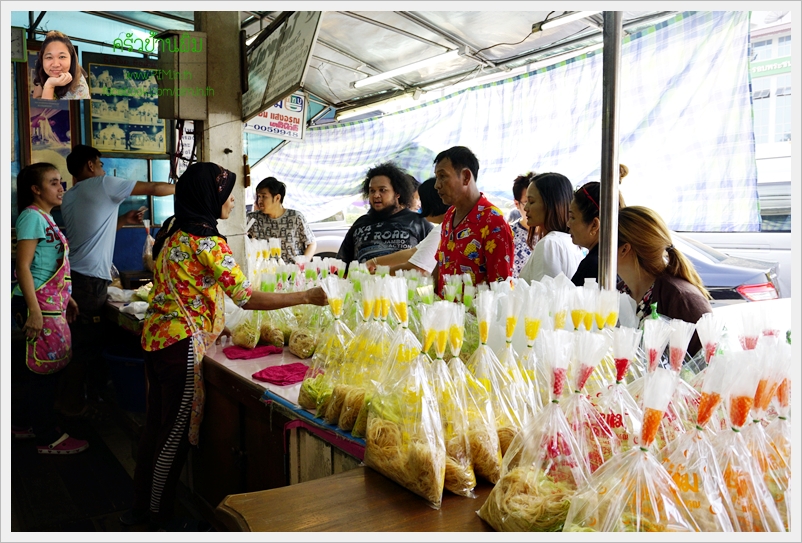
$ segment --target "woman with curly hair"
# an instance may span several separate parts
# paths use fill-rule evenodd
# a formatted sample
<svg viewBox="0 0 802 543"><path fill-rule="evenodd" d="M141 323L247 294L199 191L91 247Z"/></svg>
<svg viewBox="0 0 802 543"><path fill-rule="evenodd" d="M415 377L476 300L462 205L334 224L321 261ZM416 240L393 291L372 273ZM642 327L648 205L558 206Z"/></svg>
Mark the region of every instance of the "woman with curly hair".
<svg viewBox="0 0 802 543"><path fill-rule="evenodd" d="M345 236L338 253L337 258L348 263L354 261L365 262L381 256L417 246L428 234L434 226L421 215L408 209L412 205L415 189L410 176L392 162L376 165L368 171L362 185L362 193L371 206L367 214L357 219Z"/></svg>

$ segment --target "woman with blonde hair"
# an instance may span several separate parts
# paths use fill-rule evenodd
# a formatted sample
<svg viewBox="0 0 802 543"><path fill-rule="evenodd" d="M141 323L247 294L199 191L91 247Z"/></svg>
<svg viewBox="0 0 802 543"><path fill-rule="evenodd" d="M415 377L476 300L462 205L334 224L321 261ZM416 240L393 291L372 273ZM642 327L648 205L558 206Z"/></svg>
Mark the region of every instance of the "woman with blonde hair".
<svg viewBox="0 0 802 543"><path fill-rule="evenodd" d="M630 289L632 298L638 303L637 314L642 321L652 313L651 305L655 303L657 312L669 318L676 318L695 324L703 314L713 312L709 302L710 296L693 265L679 250L674 247L670 231L660 215L648 208L640 206L630 206L619 210L618 231L618 274ZM702 347L695 331L687 351L693 355Z"/></svg>

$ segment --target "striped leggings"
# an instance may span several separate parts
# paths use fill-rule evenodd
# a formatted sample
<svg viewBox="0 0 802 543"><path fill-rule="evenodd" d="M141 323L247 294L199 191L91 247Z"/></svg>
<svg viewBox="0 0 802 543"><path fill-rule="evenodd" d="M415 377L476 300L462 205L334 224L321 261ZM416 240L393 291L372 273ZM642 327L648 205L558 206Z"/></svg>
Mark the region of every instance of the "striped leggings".
<svg viewBox="0 0 802 543"><path fill-rule="evenodd" d="M173 516L177 484L189 450L188 431L193 395L193 378L194 353L191 338L187 338L164 349L145 353L145 368L148 384L147 411L145 427L139 442L134 479L134 498L133 509L141 511L150 510L152 519L157 522L168 522Z"/></svg>

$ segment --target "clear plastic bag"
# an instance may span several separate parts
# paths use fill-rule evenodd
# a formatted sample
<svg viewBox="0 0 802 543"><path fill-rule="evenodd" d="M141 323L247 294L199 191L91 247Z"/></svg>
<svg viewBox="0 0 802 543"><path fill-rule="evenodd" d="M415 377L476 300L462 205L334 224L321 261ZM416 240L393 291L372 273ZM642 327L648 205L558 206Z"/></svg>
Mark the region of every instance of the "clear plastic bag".
<svg viewBox="0 0 802 543"><path fill-rule="evenodd" d="M607 423L605 417L595 408L586 395L581 392L588 379L609 347L607 337L601 334L592 332L575 332L573 340L573 358L575 362L571 385L574 392L563 403L562 407L579 447L580 458L585 462L590 473L594 472L606 461L620 451L620 444L616 435Z"/></svg>
<svg viewBox="0 0 802 543"><path fill-rule="evenodd" d="M424 366L425 358L420 356L407 363L396 364L388 379L380 386L369 403L364 463L423 498L435 509L439 509L442 501L446 466L446 453L442 430L442 424L435 394L430 386L428 369Z"/></svg>
<svg viewBox="0 0 802 543"><path fill-rule="evenodd" d="M520 414L524 412L524 406L518 406L517 386L507 370L501 363L487 344L488 336L496 297L494 292L487 290L479 293L476 300L477 316L479 323L480 344L466 365L468 369L490 394L494 413L496 417L496 423L500 446L503 455L514 437L523 427Z"/></svg>
<svg viewBox="0 0 802 543"><path fill-rule="evenodd" d="M155 241L150 232L150 221L146 219L143 221L146 235L142 253L142 260L144 269L152 272L154 270L153 247Z"/></svg>
<svg viewBox="0 0 802 543"><path fill-rule="evenodd" d="M734 532L732 520L737 517L710 439L713 434L706 431L713 416L721 402L721 396L724 392L726 368L724 364L711 363L709 367L711 379L707 380L702 391L695 428L667 444L660 452L658 457L677 485L680 497L692 512L702 532Z"/></svg>
<svg viewBox="0 0 802 543"><path fill-rule="evenodd" d="M666 470L648 449L654 439L676 381L676 376L659 367L649 375L644 394L644 424L641 439L642 446L613 457L593 474L589 483L573 496L563 531L606 532L691 532L700 530L688 508L678 495L678 487Z"/></svg>
<svg viewBox="0 0 802 543"><path fill-rule="evenodd" d="M748 448L741 429L747 421L753 402L758 380L757 361L753 350L724 353L722 362L728 369L728 381L725 398L731 430L722 430L713 440L717 460L736 513L733 523L736 531L754 532L784 531L784 526L772 495L764 482L759 465Z"/></svg>
<svg viewBox="0 0 802 543"><path fill-rule="evenodd" d="M256 347L260 339L261 321L261 312L244 310L240 308L236 308L230 315L226 316L226 325L231 331L232 344L245 348L252 349Z"/></svg>
<svg viewBox="0 0 802 543"><path fill-rule="evenodd" d="M513 440L504 456L501 477L478 512L480 517L498 531L561 531L569 509L571 497L578 488L587 484L589 474L572 431L557 399L562 395L570 350L564 349L565 331L543 331L539 340L547 344L545 351L553 373L553 392L555 400L547 405Z"/></svg>

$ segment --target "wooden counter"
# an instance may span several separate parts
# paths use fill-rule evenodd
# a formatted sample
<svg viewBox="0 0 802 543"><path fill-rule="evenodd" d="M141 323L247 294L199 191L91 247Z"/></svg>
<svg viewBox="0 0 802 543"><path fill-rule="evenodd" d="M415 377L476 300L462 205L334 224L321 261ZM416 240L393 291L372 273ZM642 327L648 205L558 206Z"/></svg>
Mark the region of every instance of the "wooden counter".
<svg viewBox="0 0 802 543"><path fill-rule="evenodd" d="M489 525L480 519L476 512L484 503L492 488L491 484L481 480L476 490L477 498L471 499L444 492L441 510L432 509L424 499L369 468L362 466L339 474L287 487L227 496L215 510L216 518L231 531L322 531L359 532L368 531L413 532L462 531L494 531Z"/></svg>

